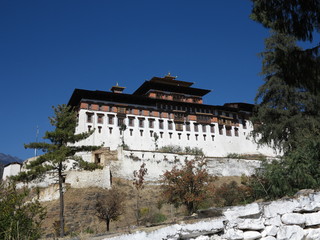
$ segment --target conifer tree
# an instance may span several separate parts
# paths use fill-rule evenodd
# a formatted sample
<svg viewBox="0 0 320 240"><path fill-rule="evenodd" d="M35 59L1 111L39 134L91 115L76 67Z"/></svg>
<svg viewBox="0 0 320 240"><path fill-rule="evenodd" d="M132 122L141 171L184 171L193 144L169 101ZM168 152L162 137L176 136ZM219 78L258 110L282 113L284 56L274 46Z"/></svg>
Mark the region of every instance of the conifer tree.
<svg viewBox="0 0 320 240"><path fill-rule="evenodd" d="M276 32L293 37L300 41L310 41L313 46L309 48L290 52L290 56L286 64L282 66L283 73L287 76L283 79L287 84L306 88L312 92L319 93L320 89L319 63L320 49L320 43L314 43L312 42L316 35L319 36L320 30L320 0L251 0L253 3L251 18L260 23L265 27L271 29Z"/></svg>
<svg viewBox="0 0 320 240"><path fill-rule="evenodd" d="M272 36L265 41L266 49L261 55L263 60L262 74L266 83L260 87L256 99L258 107L252 120L257 123L253 134L260 144L268 144L282 150L283 156L280 161L269 164L265 164L262 170L258 172L251 183L257 191L257 197L280 197L286 194L292 194L297 190L303 188L314 188L320 186L320 90L320 57L319 53L320 44L311 42L320 31L320 0L296 0L292 1L280 0L250 0L254 3L251 18L272 30ZM306 49L297 46L297 41L310 41L311 47Z"/></svg>
<svg viewBox="0 0 320 240"><path fill-rule="evenodd" d="M100 148L96 146L77 146L76 143L87 138L92 134L94 130L78 134L75 134L75 129L77 125L77 116L75 111L70 106L64 105L58 105L57 107L53 107L54 111L54 116L49 118L51 125L56 128L52 131L47 131L43 139L50 141L48 142L35 142L25 145L25 148L40 149L45 153L37 157L34 161L30 161L26 166L27 171L21 172L16 179L22 181L30 181L43 176L48 172L56 174L57 179L58 177L60 206L60 212L59 216L60 220L60 235L62 238L65 234L64 225L64 205L63 186L65 174L64 173L67 167L67 163L72 159L80 168L92 170L96 168L101 168L93 163L87 163L79 156L75 155L76 153L92 151Z"/></svg>

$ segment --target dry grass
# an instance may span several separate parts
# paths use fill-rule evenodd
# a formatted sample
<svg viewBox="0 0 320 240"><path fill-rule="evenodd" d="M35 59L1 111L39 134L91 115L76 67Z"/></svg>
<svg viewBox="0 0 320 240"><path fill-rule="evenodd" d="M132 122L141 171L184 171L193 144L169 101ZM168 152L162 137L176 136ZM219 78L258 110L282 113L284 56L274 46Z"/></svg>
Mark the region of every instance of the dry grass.
<svg viewBox="0 0 320 240"><path fill-rule="evenodd" d="M95 215L95 211L94 207L97 194L106 190L99 188L89 188L85 189L68 189L65 194L65 214L66 232L72 235L76 235L82 239L86 239L88 233L93 234L102 233L106 233L106 227L104 222L99 221ZM161 186L159 185L147 183L141 193L140 206L144 214L142 222L143 225L149 224L148 220L150 220L151 216L159 213L166 216L168 222L175 222L186 215L185 209L183 207L176 209L172 206L167 204L159 205L159 201L162 201L161 192ZM131 181L120 179L114 179L113 185L121 189L126 196L125 206L126 212L120 217L119 221L111 222L110 229L112 233L126 232L130 232L137 226L136 215L136 203L137 197L136 190ZM46 237L54 236L55 230L53 226L55 221L59 221L59 200L54 201L42 203L47 209L47 216L44 222L43 226ZM215 186L219 186L224 183L234 181L240 183L240 177L223 177L216 179ZM206 207L213 205L215 203L208 202Z"/></svg>

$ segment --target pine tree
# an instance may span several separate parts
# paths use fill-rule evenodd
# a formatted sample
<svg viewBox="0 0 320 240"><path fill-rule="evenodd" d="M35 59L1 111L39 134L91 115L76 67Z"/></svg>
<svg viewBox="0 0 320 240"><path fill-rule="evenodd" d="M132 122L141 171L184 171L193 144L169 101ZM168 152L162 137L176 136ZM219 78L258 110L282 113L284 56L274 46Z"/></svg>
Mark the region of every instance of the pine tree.
<svg viewBox="0 0 320 240"><path fill-rule="evenodd" d="M271 29L276 32L293 37L300 41L310 41L314 46L307 49L300 49L296 51L292 51L287 59L286 64L282 64L282 70L286 77L283 79L287 84L308 89L310 92L319 93L320 87L320 63L319 59L320 53L320 43L312 43L314 36L319 35L320 31L320 0L314 0L251 0L253 3L251 18L260 23L265 27Z"/></svg>
<svg viewBox="0 0 320 240"><path fill-rule="evenodd" d="M265 165L251 180L251 185L256 191L257 197L280 197L286 194L292 194L300 188L314 188L320 186L320 169L319 165L320 155L320 59L319 51L320 43L315 44L311 41L320 31L320 0L296 0L292 1L280 0L250 0L253 2L252 19L259 22L264 26L272 30L273 35L265 41L266 49L261 55L263 59L262 75L265 81L264 85L260 87L256 99L258 107L252 120L257 123L253 134L260 144L267 144L282 150L283 156L280 161ZM310 41L314 46L308 49L304 49L296 44L296 40L303 41Z"/></svg>
<svg viewBox="0 0 320 240"><path fill-rule="evenodd" d="M294 150L300 145L300 140L311 134L319 133L320 107L319 95L312 92L305 88L287 84L285 80L287 76L283 68L290 59L291 53L300 50L295 43L295 38L284 34L275 33L265 41L266 50L261 55L263 59L262 75L265 77L265 83L259 88L256 100L258 107L252 120L257 123L262 123L256 125L253 134L260 144L266 144L282 150L284 154Z"/></svg>
<svg viewBox="0 0 320 240"><path fill-rule="evenodd" d="M53 107L54 111L54 116L49 118L51 125L56 128L52 131L47 131L42 139L49 140L50 143L46 142L35 142L25 145L25 148L40 149L45 153L38 157L33 161L30 161L26 166L27 171L21 173L16 179L22 181L30 181L38 178L49 172L51 173L55 173L58 179L59 188L60 210L59 218L60 220L60 235L62 238L65 234L64 229L64 207L63 184L65 175L64 173L67 167L67 163L72 159L80 168L92 170L100 167L97 165L83 161L81 157L74 154L81 152L86 152L98 149L100 147L94 146L77 146L76 143L87 138L92 134L94 130L78 134L75 134L75 129L77 125L77 117L76 112L72 110L70 106L62 105L58 105L57 107Z"/></svg>

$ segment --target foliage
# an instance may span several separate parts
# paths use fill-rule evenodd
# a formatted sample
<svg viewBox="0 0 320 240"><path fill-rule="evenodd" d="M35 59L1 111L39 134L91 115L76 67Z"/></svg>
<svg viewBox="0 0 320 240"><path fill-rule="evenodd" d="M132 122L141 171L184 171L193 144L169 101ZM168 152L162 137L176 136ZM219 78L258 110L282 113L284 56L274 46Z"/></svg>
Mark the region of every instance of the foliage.
<svg viewBox="0 0 320 240"><path fill-rule="evenodd" d="M45 210L38 201L26 201L30 192L26 189L21 189L19 192L16 188L15 185L10 183L6 188L3 184L0 184L0 239L8 240L15 239L26 240L39 239L41 235L41 224L45 216Z"/></svg>
<svg viewBox="0 0 320 240"><path fill-rule="evenodd" d="M203 150L200 148L195 147L193 148L187 147L183 148L177 145L167 145L162 147L158 150L161 152L171 153L182 154L188 154L195 155L204 156Z"/></svg>
<svg viewBox="0 0 320 240"><path fill-rule="evenodd" d="M154 223L158 224L156 223L161 223L167 220L167 217L163 214L159 213L155 213L152 215L151 216L149 220L150 223Z"/></svg>
<svg viewBox="0 0 320 240"><path fill-rule="evenodd" d="M319 0L296 0L292 1L280 0L251 0L253 3L251 18L264 26L273 30L278 33L284 34L296 38L297 40L308 41L312 42L315 35L319 35L320 29L320 5ZM314 47L303 50L296 50L287 54L285 60L279 55L277 62L279 63L283 62L282 69L284 76L283 80L288 84L293 86L306 88L311 92L319 93L320 85L319 70L319 51L320 43L314 45Z"/></svg>
<svg viewBox="0 0 320 240"><path fill-rule="evenodd" d="M296 38L275 31L275 33L265 41L266 50L261 55L263 58L262 74L265 78L265 83L259 89L256 100L259 104L253 116L252 121L256 123L253 135L259 144L266 144L282 151L283 156L279 161L270 163L264 163L263 168L256 173L249 181L254 193L254 198L274 198L293 194L298 190L302 188L314 188L319 186L319 171L320 149L318 144L320 135L320 92L314 89L320 76L319 73L320 65L319 56L304 54L304 60L301 64L293 55L304 52L296 44ZM301 80L309 82L308 85L301 84ZM308 66L303 66L306 62ZM311 83L315 84L311 87Z"/></svg>
<svg viewBox="0 0 320 240"><path fill-rule="evenodd" d="M97 216L100 220L105 221L107 230L108 232L109 230L110 221L117 221L124 211L124 205L125 195L124 193L119 191L118 189L113 187L109 190L108 190L103 194L98 194L97 197L95 207Z"/></svg>
<svg viewBox="0 0 320 240"><path fill-rule="evenodd" d="M320 168L319 163L320 155L320 151L315 149L320 149L320 138L316 138L312 137L311 139L305 138L300 142L300 147L295 150L288 153L279 161L274 161L271 163L265 162L261 169L257 170L255 175L247 179L246 183L252 190L252 201L260 198L273 199L281 197L285 195L292 195L301 189L312 188L318 188L320 185Z"/></svg>
<svg viewBox="0 0 320 240"><path fill-rule="evenodd" d="M60 237L64 236L64 208L63 193L64 171L66 170L68 161L72 160L80 166L90 170L101 167L97 165L89 164L84 163L81 157L74 155L79 152L96 150L100 147L94 146L77 146L76 143L89 137L94 132L92 131L76 134L75 133L75 129L77 125L77 117L76 112L72 110L70 106L62 105L58 105L57 107L53 107L54 112L54 116L49 118L51 125L56 128L52 131L47 131L43 139L51 141L49 142L35 142L25 145L26 148L40 149L45 153L26 165L27 171L20 174L15 178L16 180L25 181L27 182L40 177L44 176L45 173L50 172L55 173L58 178L60 199Z"/></svg>
<svg viewBox="0 0 320 240"><path fill-rule="evenodd" d="M270 28L282 33L293 36L300 40L312 40L314 33L320 31L320 7L319 0L296 0L292 1L280 0L251 0L253 3L253 8L251 16L252 19L259 22L265 26L265 27Z"/></svg>
<svg viewBox="0 0 320 240"><path fill-rule="evenodd" d="M251 194L250 188L245 186L239 186L236 181L232 181L229 183L224 183L219 187L215 190L214 197L215 203L219 206L232 206L244 203L247 203L247 199Z"/></svg>
<svg viewBox="0 0 320 240"><path fill-rule="evenodd" d="M145 175L149 174L148 173L148 171L146 167L145 168L146 164L144 162L140 167L140 169L138 170L134 170L133 174L134 178L133 184L135 187L137 191L136 200L136 215L137 225L141 224L140 223L141 213L140 209L141 210L140 206L141 204L141 197L140 192L144 187L145 179Z"/></svg>
<svg viewBox="0 0 320 240"><path fill-rule="evenodd" d="M226 157L229 158L237 159L258 160L266 160L266 156L265 156L261 154L244 154L232 153L228 153Z"/></svg>
<svg viewBox="0 0 320 240"><path fill-rule="evenodd" d="M176 206L185 205L187 209L189 214L191 214L197 210L200 204L207 196L210 192L210 188L209 184L213 179L208 173L206 169L206 165L205 161L201 160L185 160L185 165L179 169L175 166L171 171L166 171L162 177L163 189L163 194L166 202L173 204Z"/></svg>

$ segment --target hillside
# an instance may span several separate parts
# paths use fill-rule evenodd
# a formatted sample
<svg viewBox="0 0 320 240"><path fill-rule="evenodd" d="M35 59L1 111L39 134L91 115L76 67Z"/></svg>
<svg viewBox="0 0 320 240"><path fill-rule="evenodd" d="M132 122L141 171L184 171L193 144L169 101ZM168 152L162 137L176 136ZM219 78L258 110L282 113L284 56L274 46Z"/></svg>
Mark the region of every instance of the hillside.
<svg viewBox="0 0 320 240"><path fill-rule="evenodd" d="M16 157L2 153L0 153L0 179L2 179L3 169L6 164L13 162L23 162L23 160L22 160L17 157Z"/></svg>

